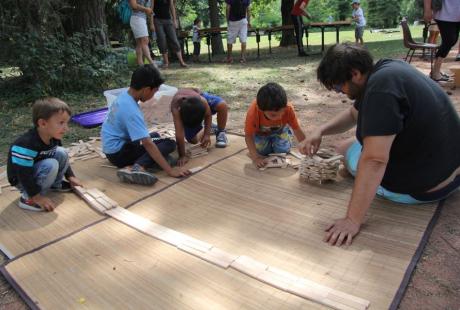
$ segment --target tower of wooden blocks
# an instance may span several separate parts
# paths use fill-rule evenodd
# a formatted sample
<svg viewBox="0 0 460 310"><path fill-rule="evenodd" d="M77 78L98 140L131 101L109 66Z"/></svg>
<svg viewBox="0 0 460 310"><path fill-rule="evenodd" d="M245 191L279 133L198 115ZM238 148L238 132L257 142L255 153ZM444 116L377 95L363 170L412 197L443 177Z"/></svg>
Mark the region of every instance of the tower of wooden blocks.
<svg viewBox="0 0 460 310"><path fill-rule="evenodd" d="M316 154L312 156L308 156L303 159L300 166L300 176L301 180L308 182L316 182L321 183L330 180L334 180L337 176L341 160L343 156L338 154L331 150L325 149L320 149Z"/></svg>

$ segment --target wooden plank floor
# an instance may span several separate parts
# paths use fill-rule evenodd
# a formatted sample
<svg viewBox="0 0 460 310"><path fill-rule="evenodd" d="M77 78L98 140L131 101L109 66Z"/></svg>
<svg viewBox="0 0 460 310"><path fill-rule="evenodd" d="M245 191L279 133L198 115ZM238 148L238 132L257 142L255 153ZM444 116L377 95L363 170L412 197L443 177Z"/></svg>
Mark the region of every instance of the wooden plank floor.
<svg viewBox="0 0 460 310"><path fill-rule="evenodd" d="M350 247L329 247L321 241L325 226L333 219L343 216L351 190L351 179L319 186L300 183L296 171L289 169L269 169L262 172L255 169L243 152L230 157L163 191L134 205L130 210L153 221L214 245L233 254L250 256L262 262L333 288L371 301L371 309L386 309L391 301L424 231L435 209L435 205L415 206L397 205L378 199L374 202L362 231ZM47 247L14 261L6 266L7 270L25 291L44 308L74 308L84 306L90 308L227 309L322 309L323 307L271 287L232 270L223 270L136 231L112 219L97 224Z"/></svg>
<svg viewBox="0 0 460 310"><path fill-rule="evenodd" d="M104 218L88 208L85 203L72 193L59 194L51 193L51 197L58 205L54 212L46 213L38 213L21 210L16 206L20 193L9 188L4 188L0 197L0 249L10 258L31 250L73 232L99 220ZM160 180L153 186L149 187L120 183L116 175L116 169L101 167L102 164L109 165L108 161L98 158L85 161L77 161L72 165L75 173L88 188L96 187L118 202L120 206L124 207L136 201L161 190L180 179L168 177L163 171L155 174ZM188 167L205 166L245 148L243 138L229 134L230 144L226 149L212 148L207 156L196 158L189 163Z"/></svg>

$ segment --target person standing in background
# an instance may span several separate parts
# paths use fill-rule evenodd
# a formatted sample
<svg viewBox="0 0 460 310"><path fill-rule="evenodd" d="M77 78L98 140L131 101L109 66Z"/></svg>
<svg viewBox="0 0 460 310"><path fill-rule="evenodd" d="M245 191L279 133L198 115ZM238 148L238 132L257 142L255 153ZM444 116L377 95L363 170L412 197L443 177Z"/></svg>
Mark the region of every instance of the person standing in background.
<svg viewBox="0 0 460 310"><path fill-rule="evenodd" d="M304 26L302 16L307 16L305 17L311 18L310 14L305 10L310 0L297 0L295 3L291 12L291 16L294 28L298 50L298 56L302 57L307 55L304 50L303 44L303 40Z"/></svg>
<svg viewBox="0 0 460 310"><path fill-rule="evenodd" d="M356 45L364 45L363 36L364 32L364 28L366 24L366 19L364 18L364 14L362 9L360 6L360 0L353 0L352 3L353 10L352 11L352 19L354 20L356 24L355 29L355 39Z"/></svg>
<svg viewBox="0 0 460 310"><path fill-rule="evenodd" d="M168 41L176 54L182 68L187 66L182 57L181 48L176 35L177 23L176 11L175 9L174 0L153 0L153 7L154 17L153 19L157 37L157 42L159 50L163 57L163 63L162 68L165 69L169 67L168 46Z"/></svg>
<svg viewBox="0 0 460 310"><path fill-rule="evenodd" d="M150 64L154 64L153 60L150 54L149 43L149 37L147 25L147 16L149 17L151 30L154 31L152 16L151 0L130 0L129 2L132 12L130 20L130 26L136 41L136 54L137 64L140 66L144 64L144 58L146 58Z"/></svg>
<svg viewBox="0 0 460 310"><path fill-rule="evenodd" d="M250 26L250 0L226 0L227 5L226 14L228 26L227 27L227 56L226 63L233 63L232 53L232 49L233 45L236 41L236 37L239 37L241 45L241 52L240 63L246 63L246 45L248 29Z"/></svg>
<svg viewBox="0 0 460 310"><path fill-rule="evenodd" d="M435 20L438 26L442 40L441 45L437 51L436 56L430 76L436 82L449 80L449 76L441 71L441 67L444 60L447 56L451 49L456 43L459 37L460 25L460 6L458 0L424 0L424 19L426 23L430 22L433 18Z"/></svg>

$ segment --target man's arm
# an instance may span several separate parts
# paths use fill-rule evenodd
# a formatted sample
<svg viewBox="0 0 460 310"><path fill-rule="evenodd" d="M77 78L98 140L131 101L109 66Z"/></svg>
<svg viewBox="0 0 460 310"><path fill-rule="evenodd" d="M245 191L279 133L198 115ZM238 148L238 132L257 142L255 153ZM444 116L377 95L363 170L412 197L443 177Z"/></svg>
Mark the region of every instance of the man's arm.
<svg viewBox="0 0 460 310"><path fill-rule="evenodd" d="M173 21L173 24L176 29L178 28L176 16L176 11L175 7L174 0L171 0L170 5L170 9Z"/></svg>
<svg viewBox="0 0 460 310"><path fill-rule="evenodd" d="M344 243L350 245L354 236L358 233L367 211L370 207L371 203L375 196L377 189L383 178L389 158L390 150L396 135L389 136L373 136L365 137L363 141L363 150L358 165L357 173L351 197L345 218L337 220L328 227L324 240L330 244L339 246Z"/></svg>
<svg viewBox="0 0 460 310"><path fill-rule="evenodd" d="M211 110L207 101L204 97L202 97L200 98L202 103L205 107L206 111L205 113L204 124L204 135L210 136L211 132L212 114Z"/></svg>
<svg viewBox="0 0 460 310"><path fill-rule="evenodd" d="M326 135L331 135L344 132L350 129L356 125L358 112L352 105L349 109L345 110L322 126L317 128L305 139L298 145L298 148L301 153L309 155L314 154L318 150L321 143L322 137Z"/></svg>
<svg viewBox="0 0 460 310"><path fill-rule="evenodd" d="M432 17L432 0L424 0L424 20L426 24L431 23Z"/></svg>
<svg viewBox="0 0 460 310"><path fill-rule="evenodd" d="M251 28L251 24L250 22L251 18L250 11L250 7L248 4L246 11L246 16L249 28L250 26Z"/></svg>

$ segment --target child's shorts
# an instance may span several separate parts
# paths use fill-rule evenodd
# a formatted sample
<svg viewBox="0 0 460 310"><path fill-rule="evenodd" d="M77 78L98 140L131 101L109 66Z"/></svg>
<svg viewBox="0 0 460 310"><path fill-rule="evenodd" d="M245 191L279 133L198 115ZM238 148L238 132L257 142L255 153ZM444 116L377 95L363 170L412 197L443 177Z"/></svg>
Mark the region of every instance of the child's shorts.
<svg viewBox="0 0 460 310"><path fill-rule="evenodd" d="M418 204L441 200L445 198L456 190L460 187L460 177L458 177L453 181L443 188L429 193L425 193L418 195L413 195L391 192L380 185L377 190L377 195L389 200L399 203L408 204ZM345 164L348 171L354 176L356 175L358 163L361 155L362 148L361 144L357 140L347 149L345 156Z"/></svg>
<svg viewBox="0 0 460 310"><path fill-rule="evenodd" d="M360 26L355 28L355 39L359 39L363 37L364 30L364 26Z"/></svg>
<svg viewBox="0 0 460 310"><path fill-rule="evenodd" d="M291 132L288 126L284 126L284 127L277 131L269 135L254 135L254 141L256 148L257 152L261 155L265 156L271 153L288 153L291 148Z"/></svg>
<svg viewBox="0 0 460 310"><path fill-rule="evenodd" d="M220 97L211 93L203 92L200 94L206 99L211 110L212 115L216 114L217 112L216 108L219 103L224 102L224 100ZM196 135L200 132L203 127L202 123L201 125L194 127L184 127L185 137L185 139L189 142L191 142Z"/></svg>

